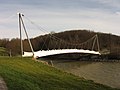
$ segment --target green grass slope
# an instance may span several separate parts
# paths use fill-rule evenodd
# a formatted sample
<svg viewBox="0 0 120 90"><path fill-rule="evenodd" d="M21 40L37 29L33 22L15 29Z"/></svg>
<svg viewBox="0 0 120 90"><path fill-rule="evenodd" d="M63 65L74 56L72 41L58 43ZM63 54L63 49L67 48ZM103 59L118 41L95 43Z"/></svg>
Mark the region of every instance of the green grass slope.
<svg viewBox="0 0 120 90"><path fill-rule="evenodd" d="M3 77L7 85L9 90L117 90L100 84L97 84L92 81L83 79L84 78L80 78L71 74L66 73L56 69L53 67L48 66L30 59L31 58L25 58L11 57L13 58L5 57L0 57L0 76Z"/></svg>

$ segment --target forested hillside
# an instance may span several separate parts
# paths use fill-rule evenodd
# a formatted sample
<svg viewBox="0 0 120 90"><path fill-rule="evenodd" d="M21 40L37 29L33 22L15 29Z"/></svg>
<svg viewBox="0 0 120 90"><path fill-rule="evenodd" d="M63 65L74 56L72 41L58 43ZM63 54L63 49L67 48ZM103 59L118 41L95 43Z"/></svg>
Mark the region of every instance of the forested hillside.
<svg viewBox="0 0 120 90"><path fill-rule="evenodd" d="M48 34L39 36L39 37L32 38L31 41L35 52L36 51L43 49L45 50L49 49L58 48L59 43L62 42L66 42L71 43L78 44L82 43L86 41L92 37L97 34L98 36L99 41L100 45L100 48L101 52L111 52L113 56L114 55L115 55L119 56L120 46L120 36L118 36L110 34L96 32L88 30L73 30L69 31L66 31L58 33L52 32ZM11 39L13 40L5 39L1 39L0 42L0 47L3 47L7 49L7 51L11 51L12 55L19 55L20 53L20 41L17 37L17 39ZM31 51L27 40L25 40L27 39L23 40L24 51ZM60 48L66 48L65 43L62 44L64 45L60 45ZM58 40L60 41L57 41Z"/></svg>

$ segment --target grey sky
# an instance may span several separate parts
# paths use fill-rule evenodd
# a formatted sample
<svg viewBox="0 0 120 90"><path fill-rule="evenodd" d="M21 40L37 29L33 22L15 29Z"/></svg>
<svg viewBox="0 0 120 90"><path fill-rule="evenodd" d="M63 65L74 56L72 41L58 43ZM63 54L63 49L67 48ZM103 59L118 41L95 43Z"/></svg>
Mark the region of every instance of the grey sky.
<svg viewBox="0 0 120 90"><path fill-rule="evenodd" d="M0 12L1 12L0 17L0 38L14 38L19 37L18 24L18 17L16 13L19 12L23 13L25 16L26 27L28 32L29 32L30 37L34 37L44 33L39 30L36 26L32 26L29 21L26 20L26 17L35 22L35 24L36 24L48 31L48 33L52 31L58 32L67 30L76 29L84 29L93 30L97 32L104 32L111 33L115 34L120 35L119 31L120 27L119 22L120 24L120 0L0 0L0 7L1 5Z"/></svg>

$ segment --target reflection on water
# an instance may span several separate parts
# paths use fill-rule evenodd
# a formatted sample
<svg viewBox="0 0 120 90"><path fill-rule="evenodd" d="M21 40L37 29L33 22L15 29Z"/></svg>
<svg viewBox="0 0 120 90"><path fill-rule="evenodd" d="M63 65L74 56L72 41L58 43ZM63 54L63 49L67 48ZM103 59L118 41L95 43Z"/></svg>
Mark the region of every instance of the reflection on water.
<svg viewBox="0 0 120 90"><path fill-rule="evenodd" d="M65 71L72 73L81 77L83 77L87 79L94 80L96 82L100 83L113 87L120 88L120 62L96 62L80 61L59 61L61 60L57 61L58 60L54 61L53 62L54 66Z"/></svg>

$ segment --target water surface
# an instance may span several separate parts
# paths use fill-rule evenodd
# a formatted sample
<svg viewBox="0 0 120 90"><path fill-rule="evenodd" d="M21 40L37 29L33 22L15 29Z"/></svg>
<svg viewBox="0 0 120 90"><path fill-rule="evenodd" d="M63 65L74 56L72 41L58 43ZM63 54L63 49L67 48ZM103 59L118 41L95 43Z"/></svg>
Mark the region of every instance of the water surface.
<svg viewBox="0 0 120 90"><path fill-rule="evenodd" d="M56 61L52 61L55 67L56 67L67 72L69 72L78 76L83 77L86 79L93 80L98 83L104 84L112 87L119 88L120 88L120 62L97 62L81 61L77 61L69 60L71 61L65 60L67 61L60 60L62 61L58 60L54 60Z"/></svg>

